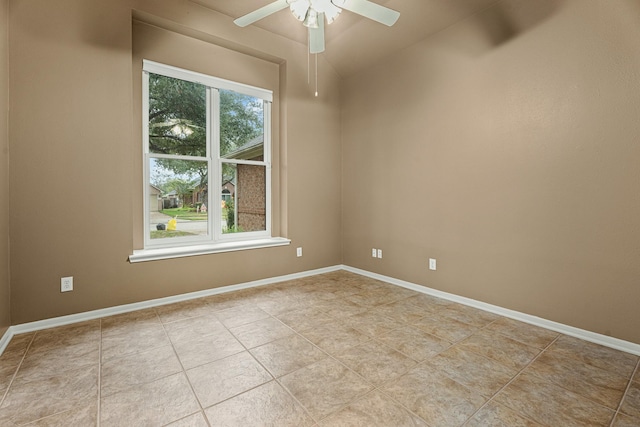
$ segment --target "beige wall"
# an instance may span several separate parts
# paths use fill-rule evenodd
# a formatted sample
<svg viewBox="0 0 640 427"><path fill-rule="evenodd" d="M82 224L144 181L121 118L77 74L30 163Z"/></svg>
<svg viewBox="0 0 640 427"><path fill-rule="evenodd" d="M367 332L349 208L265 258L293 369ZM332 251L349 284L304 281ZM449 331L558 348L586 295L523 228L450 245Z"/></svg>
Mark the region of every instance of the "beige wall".
<svg viewBox="0 0 640 427"><path fill-rule="evenodd" d="M504 2L403 51L383 63L343 82L343 257L346 264L615 337L640 343L640 279L640 4L636 1L595 2L518 0ZM372 247L384 249L384 259L376 260L370 257ZM428 257L437 258L438 271L428 271Z"/></svg>
<svg viewBox="0 0 640 427"><path fill-rule="evenodd" d="M0 199L3 203L0 203L0 338L10 325L10 299L9 266L9 176L8 127L8 27L8 0L0 0L0 7L0 133Z"/></svg>
<svg viewBox="0 0 640 427"><path fill-rule="evenodd" d="M324 267L340 263L340 151L338 76L326 63L321 63L321 98L315 99L306 81L306 47L255 28L237 28L230 18L184 1L166 0L130 1L36 0L11 2L10 24L11 118L11 232L12 320L14 324ZM134 264L126 262L141 237L141 216L138 206L142 185L132 188L141 176L138 161L141 145L135 129L132 54L132 13L138 19L278 64L280 105L278 120L280 174L276 177L279 187L275 206L279 211L280 234L292 239L292 246ZM59 292L60 277L73 274L75 291L63 294ZM295 246L304 246L304 258L295 258Z"/></svg>
<svg viewBox="0 0 640 427"><path fill-rule="evenodd" d="M401 53L383 64L345 81L343 93L344 190L344 263L605 334L640 342L637 303L639 296L640 187L640 147L637 142L640 135L639 26L637 2L539 2L511 1L474 19L468 20ZM384 248L384 260L374 260L369 256L372 247ZM438 271L430 272L426 266L428 257L438 258ZM492 44L494 34L511 35ZM527 23L527 17L536 17L539 21ZM531 7L546 7L545 14Z"/></svg>
<svg viewBox="0 0 640 427"><path fill-rule="evenodd" d="M636 1L597 2L507 0L342 82L325 62L320 63L321 98L315 99L306 82L306 47L253 27L238 29L229 18L182 0L60 0L2 1L1 23L10 2L10 187L7 191L7 132L0 133L0 195L6 202L0 212L0 243L8 241L8 213L11 227L11 320L15 324L343 263L620 338L640 343L640 324L637 316L640 226L640 144L640 72L640 8ZM292 246L130 265L126 258L141 242L139 141L136 131L139 100L133 87L132 17L164 29L269 62L278 67L280 96L277 212L279 233L292 239ZM0 105L7 104L6 32L0 38ZM0 334L9 322L7 272L0 280ZM73 274L76 290L60 295L59 277ZM8 244L0 244L0 271L8 272ZM369 257L372 246L384 249L382 261ZM429 256L439 259L436 273L426 269ZM295 258L296 246L304 246L304 258Z"/></svg>

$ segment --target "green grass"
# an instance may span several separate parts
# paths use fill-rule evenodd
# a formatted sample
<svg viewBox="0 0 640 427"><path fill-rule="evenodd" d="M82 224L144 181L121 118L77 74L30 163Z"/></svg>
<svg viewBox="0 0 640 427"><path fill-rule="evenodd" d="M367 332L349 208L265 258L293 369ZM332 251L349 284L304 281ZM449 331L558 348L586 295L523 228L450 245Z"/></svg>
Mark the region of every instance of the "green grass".
<svg viewBox="0 0 640 427"><path fill-rule="evenodd" d="M161 213L178 219L194 221L207 221L207 213L200 213L196 212L195 208L188 208L182 207L184 208L163 209Z"/></svg>
<svg viewBox="0 0 640 427"><path fill-rule="evenodd" d="M171 238L176 237L189 236L194 235L193 233L185 232L186 231L172 230L151 230L150 238L152 239L165 238Z"/></svg>

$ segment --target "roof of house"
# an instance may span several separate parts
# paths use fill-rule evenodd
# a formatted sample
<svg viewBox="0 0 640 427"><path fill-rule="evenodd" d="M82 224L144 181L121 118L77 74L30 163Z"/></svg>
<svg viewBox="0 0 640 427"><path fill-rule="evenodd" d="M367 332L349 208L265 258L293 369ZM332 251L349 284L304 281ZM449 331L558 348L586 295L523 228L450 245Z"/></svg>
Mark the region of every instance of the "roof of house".
<svg viewBox="0 0 640 427"><path fill-rule="evenodd" d="M259 135L258 137L254 138L246 143L235 150L222 156L224 158L231 159L235 159L250 160L264 155L264 135Z"/></svg>

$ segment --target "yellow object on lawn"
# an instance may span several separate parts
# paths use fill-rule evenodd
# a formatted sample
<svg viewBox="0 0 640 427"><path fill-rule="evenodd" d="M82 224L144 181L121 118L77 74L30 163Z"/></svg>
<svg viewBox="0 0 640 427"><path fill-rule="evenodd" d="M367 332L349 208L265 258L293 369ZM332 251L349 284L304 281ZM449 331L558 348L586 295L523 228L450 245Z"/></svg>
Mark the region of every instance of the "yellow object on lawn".
<svg viewBox="0 0 640 427"><path fill-rule="evenodd" d="M177 220L174 218L173 218L169 220L167 226L167 230L171 231L175 231L177 228Z"/></svg>

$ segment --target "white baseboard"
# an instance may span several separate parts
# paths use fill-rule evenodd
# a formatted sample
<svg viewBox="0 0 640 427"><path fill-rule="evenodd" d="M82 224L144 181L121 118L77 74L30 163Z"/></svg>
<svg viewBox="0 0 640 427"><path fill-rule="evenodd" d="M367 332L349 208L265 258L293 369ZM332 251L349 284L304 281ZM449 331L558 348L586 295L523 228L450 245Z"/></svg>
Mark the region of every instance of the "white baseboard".
<svg viewBox="0 0 640 427"><path fill-rule="evenodd" d="M200 291L134 303L63 316L11 326L0 339L0 356L14 335L42 330L105 317L184 301L251 288L268 285L335 271L342 269L341 264L336 266L328 267L248 282Z"/></svg>
<svg viewBox="0 0 640 427"><path fill-rule="evenodd" d="M476 308L584 340L629 353L640 356L640 344L634 343L566 325L523 313L419 285L413 283L344 265L338 265L329 267L222 287L113 307L11 326L0 339L0 356L14 335L41 330L133 311L145 309L188 300L287 281L340 270L344 270L437 297Z"/></svg>
<svg viewBox="0 0 640 427"><path fill-rule="evenodd" d="M348 266L341 266L344 270L413 290L419 292L476 308L526 323L537 326L587 341L636 355L640 356L640 344L634 343L574 327L494 305L419 285L390 277Z"/></svg>
<svg viewBox="0 0 640 427"><path fill-rule="evenodd" d="M13 336L13 334L11 330L10 326L0 338L0 357L11 340Z"/></svg>

